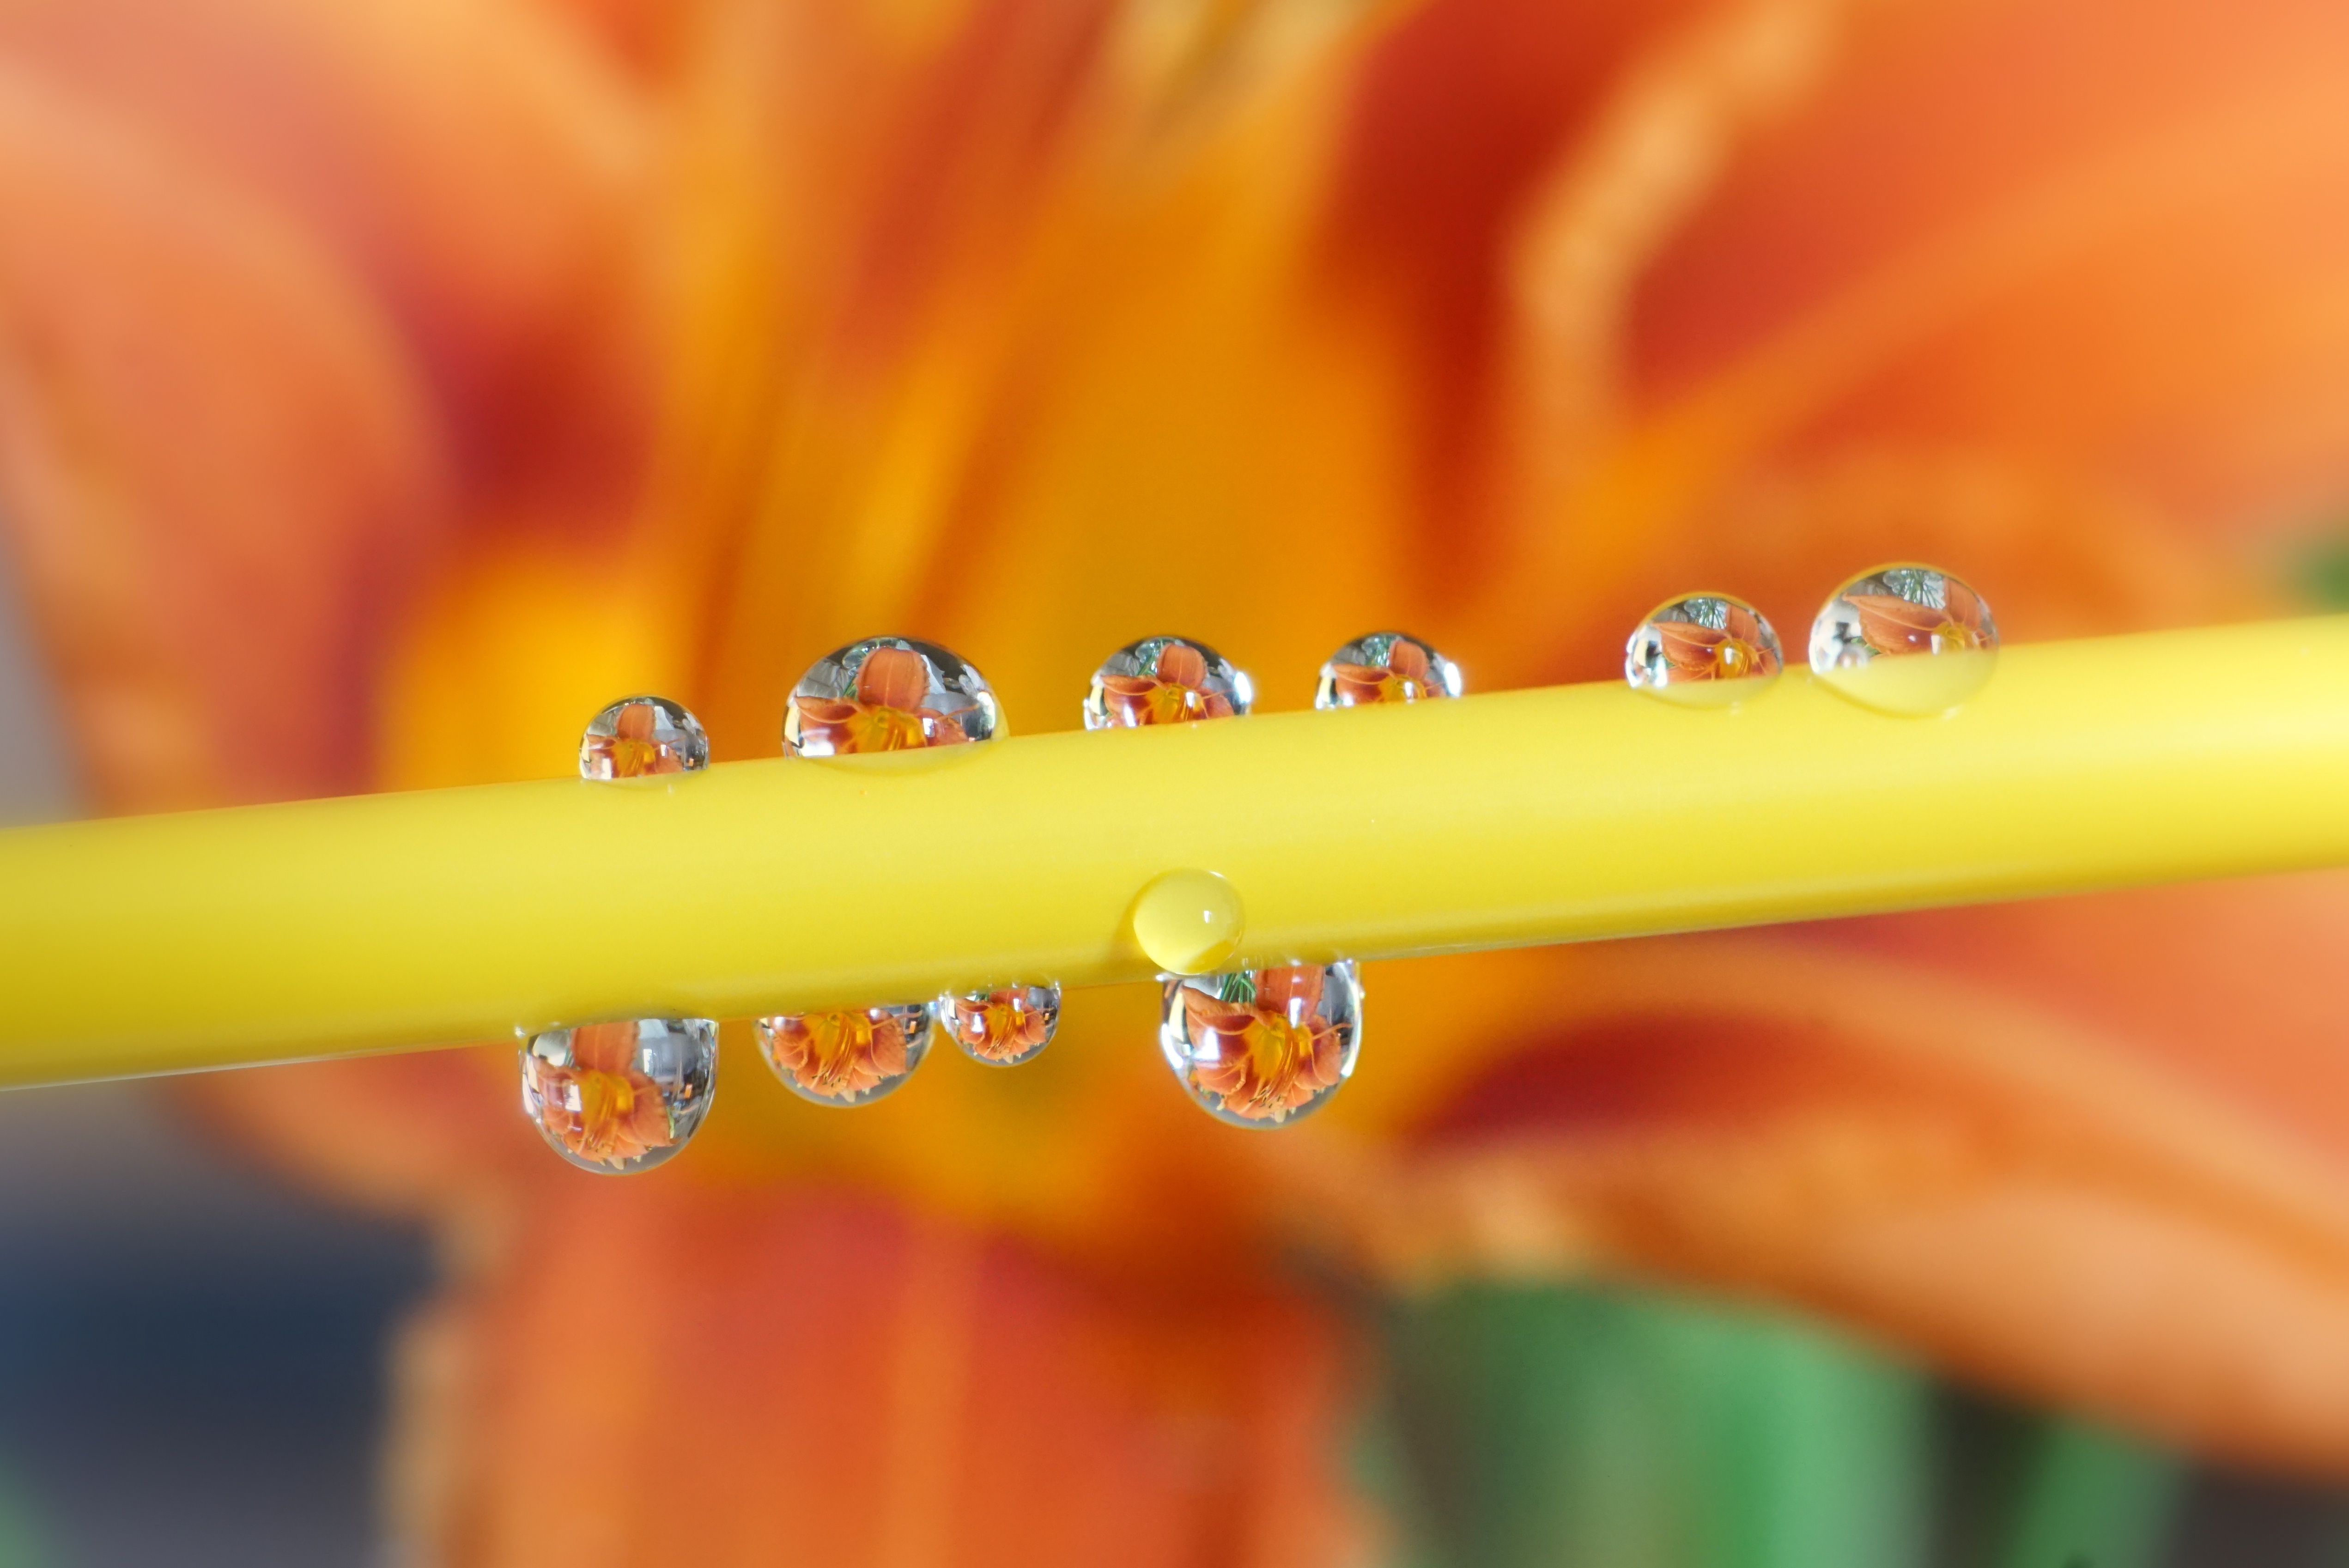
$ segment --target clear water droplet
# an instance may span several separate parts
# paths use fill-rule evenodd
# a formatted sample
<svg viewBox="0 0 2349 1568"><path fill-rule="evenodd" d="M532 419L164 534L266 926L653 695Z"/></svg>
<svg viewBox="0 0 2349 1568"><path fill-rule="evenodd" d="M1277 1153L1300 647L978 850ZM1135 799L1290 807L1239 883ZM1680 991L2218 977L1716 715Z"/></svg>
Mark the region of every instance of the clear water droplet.
<svg viewBox="0 0 2349 1568"><path fill-rule="evenodd" d="M1988 606L1967 584L1932 566L1904 564L1878 568L1847 581L1830 597L1813 624L1808 658L1815 675L1840 693L1872 710L1906 716L1937 715L1954 708L1982 689L1994 671L1999 634Z"/></svg>
<svg viewBox="0 0 2349 1568"><path fill-rule="evenodd" d="M848 1008L759 1018L755 1024L763 1055L785 1085L802 1097L818 1104L846 1106L864 1105L892 1093L910 1077L928 1053L933 1033L934 1005L924 1003Z"/></svg>
<svg viewBox="0 0 2349 1568"><path fill-rule="evenodd" d="M673 1158L698 1129L708 1112L714 1088L717 1057L716 1024L702 1018L650 1018L552 1029L528 1036L520 1054L523 1112L564 1160L585 1170L631 1174Z"/></svg>
<svg viewBox="0 0 2349 1568"><path fill-rule="evenodd" d="M1087 730L1140 727L1243 715L1252 707L1253 692L1249 677L1203 642L1189 639L1156 636L1130 644L1108 657L1094 673L1082 708Z"/></svg>
<svg viewBox="0 0 2349 1568"><path fill-rule="evenodd" d="M1164 873L1147 885L1137 898L1129 922L1139 947L1162 971L1173 974L1195 974L1214 969L1233 952L1244 932L1244 909L1237 888L1220 874L1201 869L1186 868Z"/></svg>
<svg viewBox="0 0 2349 1568"><path fill-rule="evenodd" d="M709 746L705 732L695 716L682 705L654 695L638 695L622 699L601 710L586 726L579 751L579 772L584 780L599 781L647 777L698 771L709 765Z"/></svg>
<svg viewBox="0 0 2349 1568"><path fill-rule="evenodd" d="M783 735L785 750L792 755L817 757L905 751L988 741L1006 732L997 699L975 666L948 650L930 643L895 637L866 639L836 650L815 662L793 689L787 706Z"/></svg>
<svg viewBox="0 0 2349 1568"><path fill-rule="evenodd" d="M1353 1070L1359 1052L1362 992L1351 960L1325 965L1309 964L1170 980L1165 984L1160 1033L1164 1055L1190 1096L1219 1120L1245 1127L1278 1127L1313 1111L1329 1099Z"/></svg>
<svg viewBox="0 0 2349 1568"><path fill-rule="evenodd" d="M1458 667L1424 641L1402 632L1383 631L1359 637L1338 649L1320 669L1314 701L1317 710L1414 701L1423 698L1459 697L1464 686Z"/></svg>
<svg viewBox="0 0 2349 1568"><path fill-rule="evenodd" d="M1014 1065L1032 1059L1050 1043L1059 1021L1061 999L1058 983L995 988L991 990L945 995L937 1005L938 1024L974 1059L991 1065Z"/></svg>
<svg viewBox="0 0 2349 1568"><path fill-rule="evenodd" d="M1784 670L1781 642L1768 621L1749 603L1727 594L1698 594L1677 597L1653 609L1635 629L1626 646L1625 677L1631 687L1684 706L1729 707L1761 695Z"/></svg>

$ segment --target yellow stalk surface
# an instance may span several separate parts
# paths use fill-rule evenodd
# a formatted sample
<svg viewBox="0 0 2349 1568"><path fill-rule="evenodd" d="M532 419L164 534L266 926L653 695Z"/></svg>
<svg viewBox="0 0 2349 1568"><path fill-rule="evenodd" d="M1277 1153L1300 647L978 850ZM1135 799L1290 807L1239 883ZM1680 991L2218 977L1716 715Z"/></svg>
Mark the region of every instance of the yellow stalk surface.
<svg viewBox="0 0 2349 1568"><path fill-rule="evenodd" d="M564 780L58 826L0 833L0 950L10 982L0 1021L0 1084L85 1079L490 1039L519 1026L655 1013L728 1017L1051 977L1079 986L1147 979L1158 967L1133 935L1143 889L1209 888L1225 901L1192 950L1219 961L1393 956L1780 921L2349 863L2349 617L2010 648L1987 687L1951 715L1917 720L1868 711L1795 670L1739 709L1681 708L1612 684L1500 693L1399 708L1268 715L1164 730L1053 734L916 754L722 764L693 777L603 784ZM1169 910L1143 909L1143 929L1166 929Z"/></svg>

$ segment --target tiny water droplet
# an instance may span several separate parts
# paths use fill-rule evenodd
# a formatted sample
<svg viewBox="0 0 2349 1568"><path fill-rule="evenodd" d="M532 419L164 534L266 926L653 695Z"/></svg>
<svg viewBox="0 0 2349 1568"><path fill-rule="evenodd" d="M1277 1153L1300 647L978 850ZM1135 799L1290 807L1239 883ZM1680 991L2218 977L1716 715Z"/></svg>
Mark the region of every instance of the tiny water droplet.
<svg viewBox="0 0 2349 1568"><path fill-rule="evenodd" d="M936 1006L939 1023L971 1058L993 1065L1014 1065L1032 1059L1050 1043L1059 1021L1061 998L1058 983L1005 987L944 996Z"/></svg>
<svg viewBox="0 0 2349 1568"><path fill-rule="evenodd" d="M926 642L895 637L863 639L833 651L813 664L793 690L788 701L783 734L785 750L792 755L819 757L904 751L988 741L1007 732L997 700L978 669L951 651Z"/></svg>
<svg viewBox="0 0 2349 1568"><path fill-rule="evenodd" d="M1237 890L1228 879L1212 871L1186 868L1164 873L1147 885L1136 899L1129 919L1132 931L1145 955L1164 972L1194 975L1209 970L1228 957L1239 942L1245 929L1244 909Z"/></svg>
<svg viewBox="0 0 2349 1568"><path fill-rule="evenodd" d="M1809 653L1811 669L1822 681L1862 706L1899 716L1927 716L1949 711L1980 691L1994 671L1999 635L1988 605L1962 580L1930 566L1905 563L1876 569L1847 581L1830 597L1812 625Z"/></svg>
<svg viewBox="0 0 2349 1568"><path fill-rule="evenodd" d="M755 1024L763 1055L785 1085L802 1097L818 1104L843 1106L865 1105L893 1092L909 1078L927 1054L933 1032L934 1005L920 1003L848 1008L759 1018Z"/></svg>
<svg viewBox="0 0 2349 1568"><path fill-rule="evenodd" d="M1087 730L1140 727L1243 715L1252 707L1253 692L1249 677L1203 642L1188 639L1155 636L1132 643L1112 654L1094 673L1082 708Z"/></svg>
<svg viewBox="0 0 2349 1568"><path fill-rule="evenodd" d="M718 1051L714 1022L689 1018L649 1018L550 1029L529 1036L520 1054L523 1111L554 1150L573 1166L602 1173L630 1173L650 1168L673 1158L702 1124L713 1095Z"/></svg>
<svg viewBox="0 0 2349 1568"><path fill-rule="evenodd" d="M705 732L695 716L682 705L655 695L637 695L622 699L602 709L585 727L578 754L581 778L595 781L637 778L698 771L709 765L709 746Z"/></svg>
<svg viewBox="0 0 2349 1568"><path fill-rule="evenodd" d="M1359 637L1338 649L1320 669L1314 701L1317 710L1413 701L1425 698L1459 697L1464 687L1458 666L1421 639L1401 632L1383 631Z"/></svg>
<svg viewBox="0 0 2349 1568"><path fill-rule="evenodd" d="M1651 612L1634 630L1626 647L1625 677L1630 687L1684 706L1729 708L1763 694L1783 670L1783 655L1779 638L1765 618L1745 600L1722 594L1695 594L1673 598Z"/></svg>
<svg viewBox="0 0 2349 1568"><path fill-rule="evenodd" d="M1313 1111L1329 1099L1354 1069L1359 1049L1362 992L1351 960L1168 980L1164 990L1160 1034L1164 1057L1190 1096L1221 1121L1246 1127L1278 1127Z"/></svg>

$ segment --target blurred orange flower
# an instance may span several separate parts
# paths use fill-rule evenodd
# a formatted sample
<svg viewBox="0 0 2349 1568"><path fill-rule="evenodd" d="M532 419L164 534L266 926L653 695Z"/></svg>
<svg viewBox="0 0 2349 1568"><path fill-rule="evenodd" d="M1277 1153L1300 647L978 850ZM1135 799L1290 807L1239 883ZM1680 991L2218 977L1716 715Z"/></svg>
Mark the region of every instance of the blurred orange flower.
<svg viewBox="0 0 2349 1568"><path fill-rule="evenodd" d="M1606 675L1641 610L1693 582L1723 582L1792 626L1859 562L1929 558L1982 583L2025 640L2265 613L2269 563L2349 476L2348 9L2292 0L2058 0L1881 6L1844 0L1433 0L1405 6L827 5L810 0L25 0L0 24L0 512L94 800L126 810L563 772L584 717L616 690L687 693L724 753L764 753L792 677L818 650L899 626L973 653L1026 730L1071 722L1092 658L1153 625L1193 626L1301 702L1322 653L1367 623L1423 628L1493 687ZM588 1182L515 1127L505 1050L225 1075L196 1092L289 1169L445 1226L456 1272L403 1351L394 1473L419 1554L453 1562L1340 1563L1372 1527L1336 1455L1350 1394L1347 1319L1281 1265L1301 1241L1373 1278L1604 1272L1795 1303L1966 1376L2241 1458L2349 1473L2349 1073L2330 995L2349 884L2323 878L1398 965L1378 973L1368 1058L1326 1115L1246 1140L1182 1102L1149 1046L1150 997L1072 995L1060 1048L1008 1075L944 1054L905 1094L844 1116L742 1078L678 1162L630 1182ZM542 1457L560 1452L574 1508L548 1517ZM694 1473L687 1511L641 1478Z"/></svg>

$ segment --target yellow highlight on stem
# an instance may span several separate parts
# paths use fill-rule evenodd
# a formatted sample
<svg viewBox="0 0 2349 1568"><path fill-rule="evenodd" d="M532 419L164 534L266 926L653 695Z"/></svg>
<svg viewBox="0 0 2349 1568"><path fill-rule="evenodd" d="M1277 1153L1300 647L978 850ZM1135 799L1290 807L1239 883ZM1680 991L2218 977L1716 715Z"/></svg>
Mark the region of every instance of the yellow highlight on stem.
<svg viewBox="0 0 2349 1568"><path fill-rule="evenodd" d="M2349 863L2349 618L2007 648L1990 683L1947 717L1898 719L1866 710L1791 670L1764 700L1721 711L1674 707L1613 683L1133 731L1051 734L912 754L722 764L698 775L615 784L563 780L33 828L0 835L1 1083L88 1078L498 1037L515 1026L661 1013L723 1017L935 996L940 990L1054 978L1075 986L1144 979L1160 968L1133 923L1144 890L1170 872L1212 872L1229 886L1237 949L1189 960L1215 965L1398 955L1736 925Z"/></svg>

